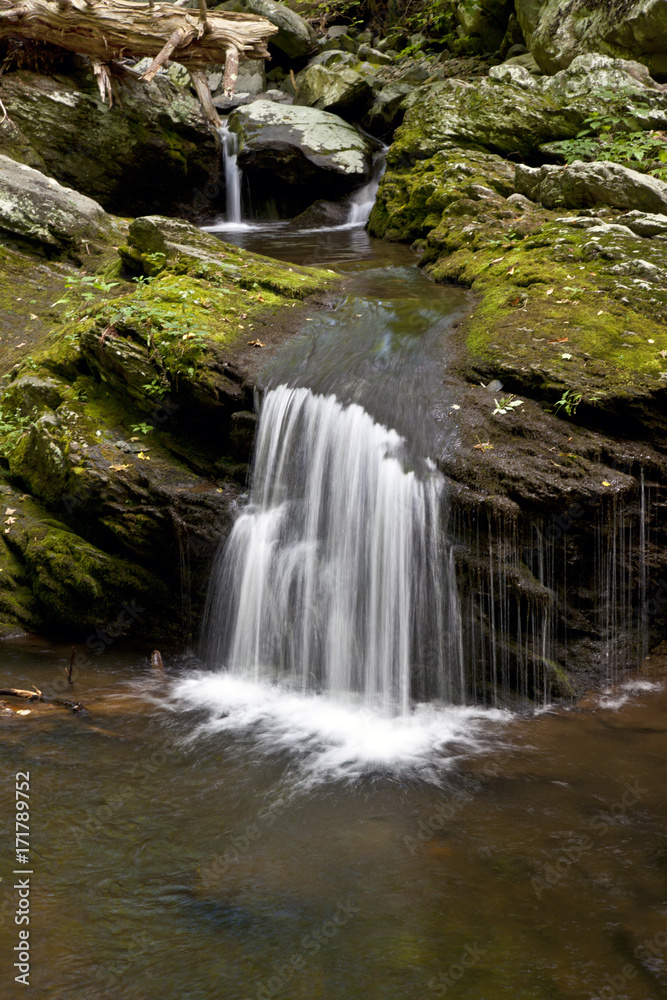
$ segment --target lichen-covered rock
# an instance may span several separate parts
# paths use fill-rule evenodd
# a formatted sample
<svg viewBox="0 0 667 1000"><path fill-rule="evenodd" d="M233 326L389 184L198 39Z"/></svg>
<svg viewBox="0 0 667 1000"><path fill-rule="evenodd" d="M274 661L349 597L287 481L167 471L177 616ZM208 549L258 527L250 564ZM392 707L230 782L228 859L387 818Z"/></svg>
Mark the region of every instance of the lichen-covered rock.
<svg viewBox="0 0 667 1000"><path fill-rule="evenodd" d="M62 185L38 171L0 154L0 230L59 251L77 252L82 249L82 244L102 240L109 240L116 229L112 220L97 202Z"/></svg>
<svg viewBox="0 0 667 1000"><path fill-rule="evenodd" d="M517 192L550 208L585 208L597 205L603 205L658 214L667 212L667 183L613 162L598 161L587 163L576 161L565 167L546 165L536 169L520 164L516 166L515 187Z"/></svg>
<svg viewBox="0 0 667 1000"><path fill-rule="evenodd" d="M188 91L175 86L165 74L146 85L127 69L117 84L115 106L110 109L102 102L90 68L82 64L79 72L69 76L46 76L21 69L3 73L2 99L9 116L0 126L0 152L36 167L65 185L99 202L107 211L122 215L139 215L147 211L161 211L179 214L203 210L218 195L221 164L219 146L196 101Z"/></svg>
<svg viewBox="0 0 667 1000"><path fill-rule="evenodd" d="M289 107L261 101L237 109L230 117L229 125L240 137L239 160L259 201L262 191L286 207L282 215L294 216L318 198L338 199L366 182L371 177L373 145L352 126L333 114L308 107Z"/></svg>
<svg viewBox="0 0 667 1000"><path fill-rule="evenodd" d="M611 0L605 3L590 4L590 0L571 0L567 5L558 0L517 0L517 14L527 40L538 63L545 72L554 73L568 66L576 56L589 51L642 61L656 74L667 73L667 23L664 0Z"/></svg>
<svg viewBox="0 0 667 1000"><path fill-rule="evenodd" d="M348 119L363 114L373 99L373 90L368 78L349 66L341 65L329 66L316 63L303 70L297 78L297 89L295 104L332 112Z"/></svg>

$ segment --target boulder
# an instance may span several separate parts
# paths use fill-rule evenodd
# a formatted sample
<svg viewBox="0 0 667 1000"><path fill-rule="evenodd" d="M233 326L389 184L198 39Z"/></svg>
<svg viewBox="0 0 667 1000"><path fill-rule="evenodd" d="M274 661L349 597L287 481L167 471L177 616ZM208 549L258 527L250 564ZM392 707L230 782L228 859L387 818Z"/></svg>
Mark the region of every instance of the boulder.
<svg viewBox="0 0 667 1000"><path fill-rule="evenodd" d="M306 56L313 50L315 43L315 36L311 27L302 17L285 4L274 2L274 0L244 0L241 5L236 4L235 7L264 17L278 28L278 33L271 38L271 45L279 49L292 59L296 59Z"/></svg>
<svg viewBox="0 0 667 1000"><path fill-rule="evenodd" d="M108 238L114 228L113 222L97 202L64 186L35 169L0 154L0 230L36 243L42 244L56 251L76 251L84 242Z"/></svg>
<svg viewBox="0 0 667 1000"><path fill-rule="evenodd" d="M106 211L125 216L160 210L170 214L189 214L208 205L207 189L216 191L221 169L218 141L205 120L198 102L188 91L174 85L165 73L146 85L128 69L116 85L116 102L110 110L102 101L90 68L81 65L80 70L67 75L47 76L23 70L5 72L2 78L2 99L9 116L0 126L0 152L36 167L59 182L99 201Z"/></svg>
<svg viewBox="0 0 667 1000"><path fill-rule="evenodd" d="M496 51L500 48L506 33L511 15L514 13L514 0L459 0L455 5L455 12L458 20L467 35L477 36L481 39L482 45L487 51Z"/></svg>
<svg viewBox="0 0 667 1000"><path fill-rule="evenodd" d="M247 175L255 205L263 192L275 201L282 215L292 216L304 210L317 199L323 197L336 200L365 183L371 176L373 147L355 128L333 114L312 108L280 105L266 101L256 101L234 111L229 120L229 126L240 138L239 164Z"/></svg>
<svg viewBox="0 0 667 1000"><path fill-rule="evenodd" d="M326 66L318 63L308 67L298 75L295 104L332 112L347 118L354 118L369 107L373 99L372 85L368 78L350 67L343 65Z"/></svg>
<svg viewBox="0 0 667 1000"><path fill-rule="evenodd" d="M329 228L344 225L348 220L350 209L348 201L336 202L320 199L298 216L291 220L291 225L303 229L310 229Z"/></svg>
<svg viewBox="0 0 667 1000"><path fill-rule="evenodd" d="M377 96L373 104L362 120L362 124L375 135L384 136L389 136L403 119L404 111L404 103L409 94L414 90L414 86L408 81L398 81L383 88Z"/></svg>
<svg viewBox="0 0 667 1000"><path fill-rule="evenodd" d="M619 221L631 230L638 235L650 238L656 236L667 236L667 215L661 214L644 213L637 210L633 210L626 215L621 217Z"/></svg>
<svg viewBox="0 0 667 1000"><path fill-rule="evenodd" d="M566 167L547 165L538 168L516 165L515 188L517 192L550 208L585 208L597 205L604 205L661 214L667 212L667 183L612 162L597 161L590 163L576 161Z"/></svg>
<svg viewBox="0 0 667 1000"><path fill-rule="evenodd" d="M545 72L554 73L568 66L576 56L589 52L596 52L628 59L635 59L647 65L654 74L667 74L667 19L664 0L626 0L622 3L603 3L591 4L589 0L571 0L566 5L559 0L547 0L541 3L536 0L517 0L517 14L525 36L538 63Z"/></svg>

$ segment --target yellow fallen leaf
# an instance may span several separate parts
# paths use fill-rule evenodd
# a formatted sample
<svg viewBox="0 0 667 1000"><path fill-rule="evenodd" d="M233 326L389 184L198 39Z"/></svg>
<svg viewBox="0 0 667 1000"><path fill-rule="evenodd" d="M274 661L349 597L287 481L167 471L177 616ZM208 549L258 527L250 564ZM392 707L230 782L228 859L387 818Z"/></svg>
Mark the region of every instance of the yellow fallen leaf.
<svg viewBox="0 0 667 1000"><path fill-rule="evenodd" d="M131 467L127 464L114 464L109 466L110 469L114 471L122 471Z"/></svg>
<svg viewBox="0 0 667 1000"><path fill-rule="evenodd" d="M145 452L142 452L138 453L137 458L141 460L150 460L150 456L149 455L144 453Z"/></svg>
<svg viewBox="0 0 667 1000"><path fill-rule="evenodd" d="M611 483L607 481L602 481L602 485L606 487L611 486Z"/></svg>

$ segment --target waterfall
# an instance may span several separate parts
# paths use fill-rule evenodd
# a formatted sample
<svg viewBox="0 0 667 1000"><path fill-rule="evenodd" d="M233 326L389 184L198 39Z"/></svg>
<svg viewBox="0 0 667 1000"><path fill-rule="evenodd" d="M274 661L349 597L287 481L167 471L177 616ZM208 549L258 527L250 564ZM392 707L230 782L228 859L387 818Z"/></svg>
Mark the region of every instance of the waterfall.
<svg viewBox="0 0 667 1000"><path fill-rule="evenodd" d="M368 183L354 193L350 198L349 211L346 223L351 226L365 225L369 218L375 202L381 180L386 168L386 147L374 155L372 175Z"/></svg>
<svg viewBox="0 0 667 1000"><path fill-rule="evenodd" d="M454 564L441 527L446 511L444 481L430 461L411 468L404 438L376 422L358 405L343 406L334 396L314 395L309 389L280 387L267 393L261 412L250 503L238 519L227 545L214 568L205 622L209 660L240 676L257 679L278 678L301 692L321 691L340 698L352 696L389 714L406 714L413 696L461 703L465 694L461 644L461 629Z"/></svg>
<svg viewBox="0 0 667 1000"><path fill-rule="evenodd" d="M238 164L238 136L229 129L225 121L218 130L221 140L226 193L226 221L227 225L241 223L242 219L241 188L242 174Z"/></svg>

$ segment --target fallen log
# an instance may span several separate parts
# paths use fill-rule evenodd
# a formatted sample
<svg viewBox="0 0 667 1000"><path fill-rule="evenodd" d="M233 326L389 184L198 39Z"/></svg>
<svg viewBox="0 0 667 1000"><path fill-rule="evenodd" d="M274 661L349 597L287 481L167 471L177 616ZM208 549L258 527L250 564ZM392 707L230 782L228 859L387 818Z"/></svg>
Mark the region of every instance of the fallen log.
<svg viewBox="0 0 667 1000"><path fill-rule="evenodd" d="M47 704L55 704L66 708L75 713L85 711L85 706L78 702L73 702L66 699L45 697L38 689L30 690L10 688L0 689L0 697L13 697L30 701L38 701Z"/></svg>
<svg viewBox="0 0 667 1000"><path fill-rule="evenodd" d="M267 41L278 29L265 18L255 15L228 11L221 13L207 11L205 0L200 0L199 12L184 10L175 4L154 1L141 5L127 0L0 0L0 39L10 36L52 44L90 58L102 98L111 106L113 102L112 79L113 60L150 57L153 61L141 78L146 82L151 81L159 69L170 59L179 63L189 70L197 93L207 118L213 127L219 127L220 123L204 73L206 65L225 63L224 85L226 93L231 97L236 83L239 61L257 58L268 58Z"/></svg>

